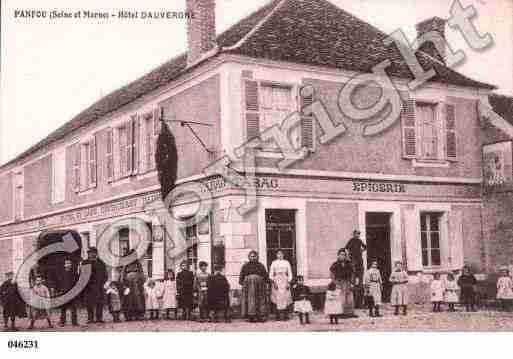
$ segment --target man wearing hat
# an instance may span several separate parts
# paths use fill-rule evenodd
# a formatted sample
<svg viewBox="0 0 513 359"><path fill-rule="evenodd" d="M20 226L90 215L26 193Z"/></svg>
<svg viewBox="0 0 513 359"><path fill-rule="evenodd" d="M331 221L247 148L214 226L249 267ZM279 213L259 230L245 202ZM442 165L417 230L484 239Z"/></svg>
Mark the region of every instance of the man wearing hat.
<svg viewBox="0 0 513 359"><path fill-rule="evenodd" d="M104 286L108 278L106 266L102 260L98 258L98 250L94 247L90 247L87 252L88 258L82 262L81 266L90 265L91 267L91 276L87 285L84 291L84 298L88 314L88 324L93 323L96 318L96 323L103 323Z"/></svg>
<svg viewBox="0 0 513 359"><path fill-rule="evenodd" d="M362 306L363 296L363 288L362 283L364 270L363 261L363 253L367 248L367 247L360 238L361 233L358 229L354 229L352 238L348 242L345 247L349 254L354 270L355 278L354 299L356 308L360 308Z"/></svg>
<svg viewBox="0 0 513 359"><path fill-rule="evenodd" d="M25 304L19 294L17 285L14 280L14 274L11 270L5 274L6 279L0 287L0 302L3 308L4 327L5 331L9 329L8 323L10 318L11 322L11 326L10 329L15 332L16 328L15 323L16 316L21 317L26 317Z"/></svg>

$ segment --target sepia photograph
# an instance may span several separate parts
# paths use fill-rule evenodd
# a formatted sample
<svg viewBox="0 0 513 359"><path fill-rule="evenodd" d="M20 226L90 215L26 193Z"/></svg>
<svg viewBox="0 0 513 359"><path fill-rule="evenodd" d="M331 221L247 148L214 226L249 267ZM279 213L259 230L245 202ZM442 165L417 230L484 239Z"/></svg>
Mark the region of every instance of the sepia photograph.
<svg viewBox="0 0 513 359"><path fill-rule="evenodd" d="M172 0L122 1L5 0L1 2L0 183L0 304L6 353L41 347L44 338L66 333L259 332L362 332L513 332L513 0Z"/></svg>

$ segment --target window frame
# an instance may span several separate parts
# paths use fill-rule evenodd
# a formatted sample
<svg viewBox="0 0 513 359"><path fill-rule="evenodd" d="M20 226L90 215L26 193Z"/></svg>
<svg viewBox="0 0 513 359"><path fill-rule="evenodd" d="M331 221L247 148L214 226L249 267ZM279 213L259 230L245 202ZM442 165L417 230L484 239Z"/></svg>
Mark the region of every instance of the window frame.
<svg viewBox="0 0 513 359"><path fill-rule="evenodd" d="M415 103L416 119L417 147L417 154L416 159L418 162L435 163L445 163L446 161L444 147L445 149L444 130L444 126L445 122L441 112L442 103L431 101L417 100ZM433 122L436 127L436 153L437 151L436 157L427 157L424 153L423 141L424 137L423 131L424 127L418 112L418 107L431 107L433 112Z"/></svg>
<svg viewBox="0 0 513 359"><path fill-rule="evenodd" d="M419 226L421 257L422 268L438 268L442 267L443 263L442 248L443 234L443 230L442 226L444 213L437 211L421 211L419 214L420 228ZM438 231L431 230L431 220L432 216L436 216L438 224ZM438 234L438 247L433 247L432 242L433 240L431 236L434 232ZM439 264L433 264L433 251L435 251L438 250L439 256ZM424 248L422 241L422 237L423 233L426 233L426 248ZM426 221L425 226L426 230L422 230L423 222L422 222L424 217ZM427 264L424 263L424 252L427 252Z"/></svg>

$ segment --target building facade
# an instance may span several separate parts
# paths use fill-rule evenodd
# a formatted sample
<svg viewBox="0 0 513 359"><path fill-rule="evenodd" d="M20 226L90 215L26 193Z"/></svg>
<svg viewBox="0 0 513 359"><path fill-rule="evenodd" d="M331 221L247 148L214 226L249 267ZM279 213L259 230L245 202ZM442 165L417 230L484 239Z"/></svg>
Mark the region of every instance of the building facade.
<svg viewBox="0 0 513 359"><path fill-rule="evenodd" d="M117 228L113 251L119 253L138 246L138 238L122 220L136 218L147 224L153 240L142 260L146 275L161 279L166 267L174 267L186 257L193 264L202 259L212 264L215 246L224 244L225 271L233 288L238 288L238 274L251 249L259 251L261 261L268 267L279 248L291 262L295 273L303 275L311 286L324 286L329 279L329 266L357 228L368 247L363 261L377 260L386 277L396 260L404 261L414 283L423 275L460 269L467 262L480 274L487 273L495 261L486 226L487 211L483 203L482 180L484 136L477 103L487 100L493 86L474 81L445 67L441 61L427 55L421 58L423 66L436 68L437 74L430 82L412 92L408 85L413 78L400 54L383 45L384 34L325 1L282 0L272 2L215 38L214 1L188 0L188 7L201 14L188 22L189 52L172 60L133 83L105 97L33 147L0 168L0 191L3 205L0 210L0 271L16 270L33 250L40 231L55 229L74 229L81 234L85 247L96 245L108 226ZM201 182L210 192L213 202L205 221L182 228L171 225L165 235L158 235L161 224L146 210L149 204L161 200L154 155L161 124L161 111L178 144L178 184ZM401 97L401 117L378 134L367 137L364 133L368 121L353 120L340 109L339 97L346 84L384 59L392 59L388 73ZM236 208L247 200L244 190L220 176L204 170L226 155L235 156L236 149L299 110L301 121L290 132L292 151L304 148L308 155L282 170L277 164L283 158L273 141L261 143L256 150L256 169L251 181L256 192L257 208L242 216ZM355 88L351 100L356 108L365 109L380 101L381 90L373 85ZM314 95L307 101L319 103L337 136L323 142L327 123L321 124L319 112L303 113L306 98L301 91L307 86ZM173 216L185 221L195 213L197 202L186 199L173 205ZM182 255L170 257L165 248L181 237L187 246ZM370 122L378 123L386 116L379 112Z"/></svg>

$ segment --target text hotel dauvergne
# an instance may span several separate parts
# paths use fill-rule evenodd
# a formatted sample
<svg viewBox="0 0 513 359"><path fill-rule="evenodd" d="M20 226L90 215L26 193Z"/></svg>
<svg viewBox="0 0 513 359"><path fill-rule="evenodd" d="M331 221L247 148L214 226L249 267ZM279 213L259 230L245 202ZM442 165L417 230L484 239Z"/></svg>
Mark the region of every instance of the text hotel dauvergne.
<svg viewBox="0 0 513 359"><path fill-rule="evenodd" d="M148 278L160 281L170 267L178 274L181 262L187 260L194 274L205 261L210 274L221 263L234 299L238 292L258 296L262 286L258 279L265 270L274 282L272 299L278 310L288 303L282 279L295 282L300 275L312 297L325 292L332 281L331 302L339 289L346 305L348 300L344 279L348 272L345 254L336 255L354 235L362 238L362 248L348 246L354 277L360 279L374 260L379 270L366 277L382 281L383 301L392 301L400 307L406 290L411 302L430 302L432 277L438 272L445 283L450 272L458 279L466 264L479 284L496 280L499 267L510 264L513 257L512 176L513 99L494 94L495 87L447 68L433 46L419 51L422 66L437 70L434 78L412 91L407 87L413 75L395 44L384 45L385 34L325 0L274 0L216 37L214 0L187 0L187 11L195 14L187 23L188 50L135 81L99 100L29 149L0 167L0 273L16 271L36 248L38 235L49 230L73 230L80 233L84 258L106 228L122 219L135 218L145 222L153 240L137 268ZM283 158L272 141L262 143L257 149L255 184L258 207L242 217L236 209L246 200L242 190L219 176L209 176L203 169L300 109L307 100L321 102L333 128L346 130L331 141L320 141L325 129L315 116L301 113L300 125L290 131L294 145L309 150L306 156L282 172L276 164ZM213 205L207 219L181 230L162 231L154 217L143 209L161 196L155 161L156 141L161 129L161 109L178 147L178 184L200 181L212 190ZM380 119L353 121L339 109L339 94L346 83L388 58L392 63L386 70L402 97L402 112L399 119L379 134L365 137L363 127ZM137 248L139 236L126 226L118 226L114 246L118 254ZM378 101L381 91L374 86L358 86L351 99L358 108L366 108ZM187 250L177 257L166 257L165 245L184 234ZM417 25L418 32L436 31L444 37L445 20L434 17ZM173 206L174 217L186 219L195 214L197 203L184 201ZM480 114L478 103L488 103L504 118L493 122ZM119 280L132 272L107 267L107 280ZM258 321L258 300L248 308L240 302L243 312ZM306 298L307 290L300 286L293 299ZM306 86L314 91L308 100L299 92ZM303 302L297 309L308 313L309 306ZM258 257L248 262L250 251L257 251ZM336 300L327 311L338 312ZM494 299L495 292L479 294Z"/></svg>

